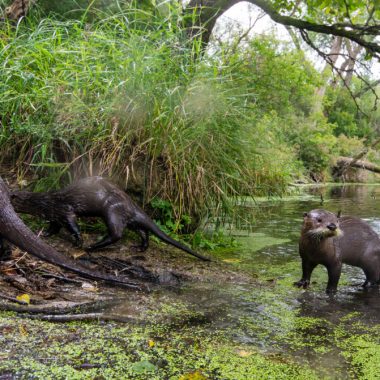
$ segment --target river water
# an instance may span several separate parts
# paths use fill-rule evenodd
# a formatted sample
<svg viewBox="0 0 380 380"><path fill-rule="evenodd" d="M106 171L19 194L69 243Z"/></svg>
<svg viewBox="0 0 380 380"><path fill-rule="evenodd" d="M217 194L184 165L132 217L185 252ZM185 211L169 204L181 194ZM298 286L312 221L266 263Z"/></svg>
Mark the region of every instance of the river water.
<svg viewBox="0 0 380 380"><path fill-rule="evenodd" d="M379 289L365 290L361 286L365 279L362 269L344 266L336 296L326 295L327 273L324 267L318 266L313 273L310 288L306 290L294 287L293 283L301 278L301 262L298 252L298 241L304 212L319 208L363 218L380 234L380 185L346 185L342 186L326 186L300 190L299 195L280 199L259 200L242 202L241 213L251 226L243 229L231 226L232 233L240 244L233 252L214 254L237 271L243 271L255 280L251 282L216 284L208 282L190 283L176 290L158 289L152 296L161 316L169 306L168 325L169 330L202 325L209 335L222 334L245 354L257 353L278 362L291 362L313 370L317 378L336 379L378 379L380 369L380 294ZM178 326L169 318L173 310L176 315Z"/></svg>
<svg viewBox="0 0 380 380"><path fill-rule="evenodd" d="M182 290L176 297L206 315L211 329L226 331L236 343L268 355L278 355L290 358L311 368L323 378L371 378L371 373L379 358L377 337L380 318L380 294L378 289L365 290L360 286L365 278L362 269L344 266L337 294L332 297L325 294L327 272L321 265L314 271L310 288L306 290L295 288L292 283L301 277L301 264L298 252L298 241L304 212L318 207L334 212L341 210L343 215L355 215L367 221L380 234L380 185L347 185L338 187L330 186L311 188L301 195L282 199L276 199L244 203L243 213L255 219L250 231L236 229L232 232L241 245L234 253L222 254L219 258L257 278L257 285L230 284L223 287L206 284L192 285ZM375 346L377 354L372 353Z"/></svg>
<svg viewBox="0 0 380 380"><path fill-rule="evenodd" d="M149 293L127 292L113 288L105 290L112 300L111 304L102 305L104 313L111 317L122 316L127 323L108 322L78 323L61 325L26 319L21 321L13 315L4 314L0 322L0 378L63 379L139 379L221 380L282 379L288 380L341 379L380 380L380 293L378 288L363 290L364 275L359 268L344 266L337 293L333 296L326 295L327 272L322 266L313 272L310 288L305 290L292 286L301 277L301 261L298 254L298 241L304 212L319 208L363 218L380 234L380 185L347 185L300 189L297 195L280 199L242 200L238 209L243 221L238 226L231 223L230 231L240 244L232 250L209 253L219 260L203 266L194 259L185 260L185 268L204 275L178 286L166 287L159 285Z"/></svg>

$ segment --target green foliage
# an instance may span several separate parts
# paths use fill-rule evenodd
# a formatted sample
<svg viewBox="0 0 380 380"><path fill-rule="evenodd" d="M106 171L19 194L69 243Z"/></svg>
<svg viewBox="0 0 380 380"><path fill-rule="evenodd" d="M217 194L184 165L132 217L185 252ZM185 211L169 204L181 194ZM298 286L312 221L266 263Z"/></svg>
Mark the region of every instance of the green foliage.
<svg viewBox="0 0 380 380"><path fill-rule="evenodd" d="M359 136L365 130L359 127L350 107L340 96L331 95L328 123L324 118L313 115L315 89L321 84L321 77L303 55L271 37L259 37L240 47L233 41L221 46L214 54L198 61L200 47L197 41L189 41L182 26L180 9L171 4L168 9L157 9L155 2L112 2L113 7L107 7L108 2L96 1L85 9L85 2L74 5L85 12L78 20L59 17L34 20L33 14L15 29L5 28L1 31L0 88L2 95L0 106L2 128L0 132L1 162L14 165L22 176L27 170L43 179L38 182L39 189L57 187L75 177L100 173L117 177L128 186L136 186L143 192L146 204L153 198L164 200L160 212L172 212L162 216L161 225L170 232L187 232L199 225L202 218L219 213L233 213L235 200L242 195L280 195L287 191L287 185L307 172L318 178L324 178L335 149L336 136L342 133L348 136ZM69 2L62 2L60 11L48 8L59 5L41 2L39 12L73 14L64 7L70 7ZM96 7L108 10L102 13Z"/></svg>
<svg viewBox="0 0 380 380"><path fill-rule="evenodd" d="M274 3L275 7L281 12L285 13L290 12L302 15L311 22L317 23L323 21L331 23L341 22L364 23L368 20L369 14L375 20L379 18L380 14L379 8L374 1L352 0L343 1L337 0L315 0L293 1L275 0Z"/></svg>
<svg viewBox="0 0 380 380"><path fill-rule="evenodd" d="M357 137L350 138L343 134L340 134L337 138L337 154L341 156L352 157L353 157L358 154L365 148L363 139L360 139Z"/></svg>
<svg viewBox="0 0 380 380"><path fill-rule="evenodd" d="M199 248L209 250L215 250L221 248L227 248L236 247L238 244L236 240L231 236L227 235L224 231L218 229L210 234L202 231L196 231L189 235L188 233L194 230L195 227L192 222L192 218L188 215L184 214L181 215L181 219L176 219L172 204L166 200L157 198L154 198L150 204L154 210L155 222L160 228L162 230L177 240L183 239L191 244L195 248ZM181 237L177 235L181 233Z"/></svg>
<svg viewBox="0 0 380 380"><path fill-rule="evenodd" d="M304 65L287 77L288 82L294 82L288 93L283 88L281 95L270 102L269 82L277 70L285 70L287 64L293 68L298 65L296 57L284 59L281 55L275 60L272 41L253 44L259 58L276 63L263 77L258 66L254 77L247 58L222 71L218 70L220 62L212 59L197 64L192 58L195 46L185 39L176 22L170 23L153 14L146 23L146 13L131 8L123 13L89 24L84 24L80 21L56 21L47 18L35 25L32 18L15 30L7 29L1 41L0 88L3 95L0 107L3 128L0 133L3 161L17 166L20 171L31 170L41 177L55 177L44 184L53 187L60 181L72 176L104 173L142 182L147 201L154 195L175 205L172 230L176 231L187 214L195 221L218 206L220 210L231 210L231 201L235 195L282 193L297 170L293 170L294 154L291 148L285 146L277 132L271 132L260 126L260 116L274 108L285 113L286 106L295 108L294 98L305 99L304 94L297 96L297 89L307 78L303 72ZM272 92L280 91L284 85L272 85ZM257 105L255 91L264 99Z"/></svg>
<svg viewBox="0 0 380 380"><path fill-rule="evenodd" d="M226 56L226 65L222 67L223 72L231 76L233 80L238 82L247 96L247 100L255 104L258 113L262 115L274 110L283 117L295 114L308 116L313 106L315 87L321 84L321 78L311 64L305 58L302 51L297 51L291 48L289 44L281 44L272 37L268 36L261 36L250 40L249 45L236 50L235 54Z"/></svg>
<svg viewBox="0 0 380 380"><path fill-rule="evenodd" d="M331 158L336 146L336 138L333 134L334 125L325 123L323 119L311 120L307 124L303 122L298 128L292 139L297 146L299 157L303 162L305 166L317 181L325 180L328 175L328 170L330 166Z"/></svg>
<svg viewBox="0 0 380 380"><path fill-rule="evenodd" d="M329 122L336 125L334 132L336 136L343 134L349 137L366 137L369 141L374 135L373 123L377 123L380 119L380 112L372 110L375 103L374 94L370 93L360 99L357 99L358 104L357 105L347 90L339 87L334 88L332 87L328 89L324 102L325 104L325 108Z"/></svg>
<svg viewBox="0 0 380 380"><path fill-rule="evenodd" d="M289 179L302 176L304 169L314 180L322 180L328 178L331 159L335 152L336 139L333 133L334 127L333 123L327 123L325 117L321 115L314 115L315 92L317 87L323 84L322 78L305 58L302 52L291 50L288 44L281 44L272 38L264 36L250 41L249 45L237 50L234 56L226 55L226 64L223 68L224 72L228 72L235 81L239 81L241 88L246 94L246 99L254 105L256 115L255 126L251 131L250 139L256 141L256 164L266 168L266 173L272 173L269 177L262 172L264 177L263 186L267 185L271 178L276 181L276 175L280 172ZM270 193L271 189L267 188L262 193ZM232 49L228 46L223 50L228 52ZM256 183L260 183L261 177L256 177ZM294 159L289 160L292 155Z"/></svg>
<svg viewBox="0 0 380 380"><path fill-rule="evenodd" d="M181 215L181 219L176 220L172 205L169 201L159 198L155 198L151 201L151 205L155 211L156 217L155 221L160 227L163 230L167 233L180 233L185 231L184 229L191 224L191 217L185 214Z"/></svg>

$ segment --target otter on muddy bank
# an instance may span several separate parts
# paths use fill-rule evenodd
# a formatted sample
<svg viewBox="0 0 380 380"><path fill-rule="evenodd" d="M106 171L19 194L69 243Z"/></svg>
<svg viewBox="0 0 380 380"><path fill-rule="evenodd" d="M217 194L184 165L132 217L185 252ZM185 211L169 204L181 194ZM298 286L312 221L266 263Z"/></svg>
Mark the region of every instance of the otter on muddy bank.
<svg viewBox="0 0 380 380"><path fill-rule="evenodd" d="M37 193L24 191L15 191L11 193L11 201L16 212L27 213L49 220L50 224L46 236L58 233L61 228L65 227L73 236L78 246L82 246L82 238L76 221L77 217L99 217L103 219L109 232L98 242L86 248L87 251L93 251L107 246L121 239L124 228L128 228L137 232L141 238L141 244L136 247L139 251L145 251L149 244L149 231L163 241L205 261L209 261L209 259L197 253L170 237L158 228L151 218L138 206L131 199L124 191L103 177L97 176L82 179L61 190Z"/></svg>
<svg viewBox="0 0 380 380"><path fill-rule="evenodd" d="M365 272L366 280L363 286L375 286L380 281L380 238L372 228L365 222L361 219L349 216L345 216L341 217L325 210L320 209L316 209L304 214L304 221L302 226L299 244L299 251L302 261L302 278L293 285L300 287L307 288L310 283L310 279L312 272L317 265L321 264L325 266L328 272L328 282L326 290L327 293L332 293L336 291L341 273L342 263L354 266L359 267Z"/></svg>
<svg viewBox="0 0 380 380"><path fill-rule="evenodd" d="M87 278L104 281L109 283L121 285L121 286L136 289L141 289L139 285L132 282L128 282L114 276L105 274L86 268L68 257L58 252L35 235L23 222L14 211L9 198L9 191L0 176L0 259L4 257L7 253L8 248L4 243L4 238L25 251L38 258L50 263L79 274Z"/></svg>

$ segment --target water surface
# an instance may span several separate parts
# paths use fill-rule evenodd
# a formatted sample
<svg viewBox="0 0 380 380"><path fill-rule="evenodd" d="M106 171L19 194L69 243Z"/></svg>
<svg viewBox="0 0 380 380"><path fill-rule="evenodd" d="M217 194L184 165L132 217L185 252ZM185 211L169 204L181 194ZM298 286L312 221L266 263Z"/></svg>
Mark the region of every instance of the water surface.
<svg viewBox="0 0 380 380"><path fill-rule="evenodd" d="M232 232L242 245L234 253L219 255L221 259L257 277L257 285L227 284L223 287L206 284L190 285L175 297L207 316L210 329L226 331L236 343L268 355L282 355L312 368L323 378L371 378L372 368L380 359L378 352L374 355L373 347L379 348L377 339L380 316L380 294L378 289L365 290L361 286L365 279L362 269L344 266L337 294L333 297L326 295L327 273L321 265L314 272L309 290L294 288L293 283L301 278L301 264L298 252L298 241L304 212L318 207L334 212L341 210L343 215L353 215L363 218L380 234L380 186L359 185L312 187L300 196L244 203L243 214L253 216L254 223L250 231L236 229Z"/></svg>

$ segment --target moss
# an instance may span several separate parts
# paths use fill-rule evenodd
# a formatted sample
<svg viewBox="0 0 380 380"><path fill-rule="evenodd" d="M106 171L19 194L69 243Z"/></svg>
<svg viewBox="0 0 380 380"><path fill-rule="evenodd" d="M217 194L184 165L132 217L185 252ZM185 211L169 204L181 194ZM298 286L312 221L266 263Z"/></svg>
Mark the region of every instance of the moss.
<svg viewBox="0 0 380 380"><path fill-rule="evenodd" d="M301 264L297 252L296 238L278 231L278 236L272 236L273 227L271 222L255 231L257 246L221 256L240 273L242 268L256 275L257 279L229 280L228 275L212 277L221 281L217 283L203 281L212 272L201 266L202 277L180 289L171 290L163 289L133 299L140 320L146 325L107 323L83 323L57 324L18 319L13 313L3 313L0 317L0 342L2 349L0 356L0 374L9 374L19 378L90 379L171 379L175 380L232 379L326 379L349 378L362 380L378 378L380 333L377 312L378 292L362 292L347 286L361 276L349 270L340 282L338 294L333 299L324 293L328 275L323 267L318 267L313 274L311 287L307 290L295 288L292 284L301 276ZM181 265L187 271L194 271L194 267L184 260ZM133 310L126 299L119 310ZM287 216L289 223L299 228L299 222Z"/></svg>
<svg viewBox="0 0 380 380"><path fill-rule="evenodd" d="M293 362L284 356L271 357L257 351L252 351L252 347L234 344L224 332L210 331L200 326L186 326L176 329L171 325L157 323L144 327L96 323L73 323L62 325L25 319L21 320L3 315L0 319L2 334L1 339L4 350L8 353L6 358L2 357L0 364L1 373L12 373L15 377L45 379L91 379L95 378L120 379L146 379L148 373L150 379L176 378L189 374L200 373L207 378L216 379L277 378L317 378L313 372ZM168 307L165 312L174 312Z"/></svg>
<svg viewBox="0 0 380 380"><path fill-rule="evenodd" d="M279 238L272 236L259 232L255 233L250 233L249 235L245 235L239 236L238 242L242 244L242 249L245 250L249 249L250 252L256 252L266 247L271 247L269 246L284 244L290 242L290 239L284 238ZM234 236L238 236L235 233Z"/></svg>

